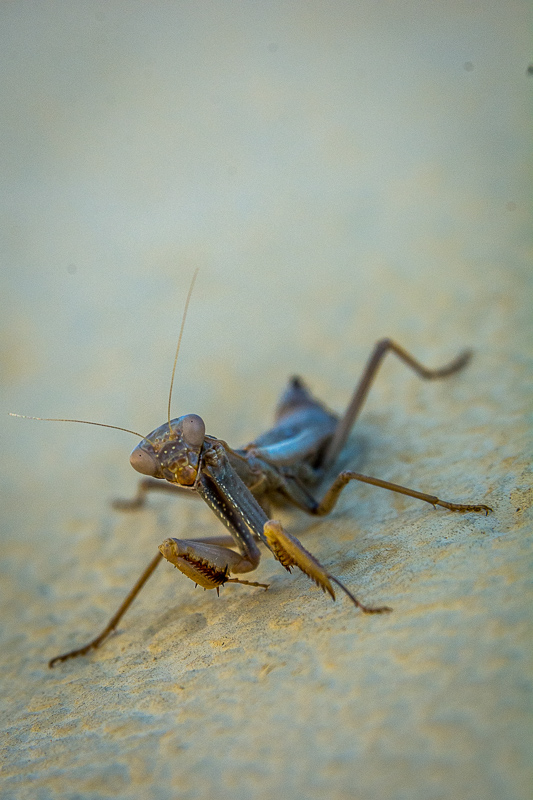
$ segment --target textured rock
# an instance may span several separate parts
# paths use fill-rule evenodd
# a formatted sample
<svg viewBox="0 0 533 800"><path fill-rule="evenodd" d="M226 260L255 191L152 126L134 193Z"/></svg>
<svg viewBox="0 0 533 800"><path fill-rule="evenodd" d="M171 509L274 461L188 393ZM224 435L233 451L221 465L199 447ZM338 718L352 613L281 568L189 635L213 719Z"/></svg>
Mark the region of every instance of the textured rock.
<svg viewBox="0 0 533 800"><path fill-rule="evenodd" d="M367 603L392 605L394 614L363 617L342 597L334 604L301 575L290 576L266 556L253 579L272 583L268 592L230 585L220 595L199 590L164 563L101 651L48 670L46 660L91 638L106 621L164 538L222 532L203 504L155 496L139 514L116 514L108 501L133 493L137 481L127 462L134 438L113 430L5 419L2 462L5 520L2 571L2 799L291 798L346 800L523 800L530 794L531 684L531 485L527 387L531 373L528 154L526 6L516 3L498 17L488 2L470 14L463 7L333 3L326 6L188 6L6 5L2 10L3 109L11 109L7 204L2 216L7 235L2 347L4 411L95 420L147 432L164 420L170 371L181 309L193 268L201 266L178 366L173 408L203 415L209 432L239 445L265 428L288 375L300 373L335 410L344 407L376 339L391 335L430 366L440 366L468 345L476 352L469 369L443 382L423 383L392 357L385 363L341 464L453 500L489 503L493 515L454 515L366 485L347 488L334 514L318 521L290 509L280 514L288 529Z"/></svg>

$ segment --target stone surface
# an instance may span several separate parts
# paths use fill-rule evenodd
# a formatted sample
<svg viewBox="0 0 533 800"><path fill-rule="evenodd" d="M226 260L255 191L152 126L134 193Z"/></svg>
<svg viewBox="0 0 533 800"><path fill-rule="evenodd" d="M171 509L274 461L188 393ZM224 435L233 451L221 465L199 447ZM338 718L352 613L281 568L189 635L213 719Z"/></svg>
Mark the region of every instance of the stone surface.
<svg viewBox="0 0 533 800"><path fill-rule="evenodd" d="M498 4L363 3L7 4L2 5L3 210L2 411L3 558L2 563L2 799L281 798L348 800L524 800L531 792L531 441L527 418L531 374L530 179L527 3ZM221 527L203 504L155 496L139 514L116 514L110 499L131 494L137 482L127 460L135 438L115 430L9 419L6 412L95 420L147 432L165 420L171 365L186 290L196 266L201 266L178 363L173 413L199 412L211 433L239 445L266 428L286 378L297 372L336 410L345 405L376 339L391 335L431 367L443 364L468 345L476 352L469 369L443 382L424 383L389 356L341 461L364 472L456 500L489 503L492 516L454 515L366 485L348 488L331 517L315 520L287 509L280 515L289 530L366 602L395 608L387 617L363 617L341 596L335 605L301 575L290 576L265 555L255 579L272 583L268 592L229 585L217 599L163 564L102 650L49 671L46 660L91 638L110 616L164 537L219 534Z"/></svg>

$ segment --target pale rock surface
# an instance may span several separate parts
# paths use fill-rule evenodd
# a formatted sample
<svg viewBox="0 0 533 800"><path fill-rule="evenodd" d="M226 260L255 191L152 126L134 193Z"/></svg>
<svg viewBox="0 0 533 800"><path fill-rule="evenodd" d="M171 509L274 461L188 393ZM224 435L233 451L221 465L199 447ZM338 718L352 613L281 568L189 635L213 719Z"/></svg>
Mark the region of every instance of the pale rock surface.
<svg viewBox="0 0 533 800"><path fill-rule="evenodd" d="M531 792L531 437L526 415L531 395L529 103L527 3L495 4L486 0L471 7L465 3L132 3L4 4L0 12L4 146L2 367L3 383L2 737L1 800L265 799L342 800L525 800ZM290 576L266 555L253 579L272 584L268 592L230 585L220 593L202 592L164 563L101 651L48 670L47 659L89 639L103 626L164 537L219 534L221 527L203 504L157 496L137 515L116 514L110 499L133 494L137 479L127 463L134 437L105 429L11 419L7 411L95 420L147 432L165 420L170 371L184 297L195 266L200 266L176 377L173 413L199 412L210 432L238 446L266 428L288 375L299 373L331 407L342 411L376 339L391 335L430 366L440 366L468 345L476 352L469 369L443 382L423 383L392 357L385 363L341 462L364 472L456 500L489 503L495 514L459 516L368 486L351 486L329 518L314 520L287 509L281 516L287 528L366 602L395 608L387 617L362 616L341 596L335 605L300 574Z"/></svg>

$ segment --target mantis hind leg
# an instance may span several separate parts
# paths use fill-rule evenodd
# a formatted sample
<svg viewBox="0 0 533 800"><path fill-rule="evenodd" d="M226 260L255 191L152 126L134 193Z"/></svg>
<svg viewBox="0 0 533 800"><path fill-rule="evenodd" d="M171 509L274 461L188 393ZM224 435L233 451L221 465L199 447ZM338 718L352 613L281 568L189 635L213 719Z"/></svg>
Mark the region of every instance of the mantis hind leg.
<svg viewBox="0 0 533 800"><path fill-rule="evenodd" d="M389 339L384 339L377 342L347 409L337 426L333 436L318 466L325 470L332 465L342 449L359 414L380 365L384 357L388 352L392 352L419 375L423 379L427 380L444 378L464 368L471 357L471 351L465 351L450 363L441 368L432 370L425 367L398 344Z"/></svg>
<svg viewBox="0 0 533 800"><path fill-rule="evenodd" d="M409 496L430 503L433 507L440 506L451 511L462 513L473 512L480 512L486 515L492 511L491 507L481 504L459 504L442 500L436 496L421 492L386 481L351 471L343 471L337 477L334 482L321 501L312 507L307 508L310 514L321 516L326 515L332 511L342 491L349 482L355 480Z"/></svg>
<svg viewBox="0 0 533 800"><path fill-rule="evenodd" d="M439 506L454 512L465 513L471 512L490 513L493 509L486 505L477 503L463 504L449 502L434 495L422 492L374 477L368 476L349 470L345 470L338 475L320 502L315 499L303 484L292 477L286 477L283 483L283 493L292 503L313 516L325 516L333 510L344 488L352 481L357 481L372 485L412 497L428 503L434 507Z"/></svg>

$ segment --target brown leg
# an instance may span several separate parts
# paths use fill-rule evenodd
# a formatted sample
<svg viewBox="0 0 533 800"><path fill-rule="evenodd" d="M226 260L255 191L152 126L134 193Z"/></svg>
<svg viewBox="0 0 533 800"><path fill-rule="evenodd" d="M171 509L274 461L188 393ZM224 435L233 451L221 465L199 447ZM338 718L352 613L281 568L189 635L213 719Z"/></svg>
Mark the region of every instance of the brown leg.
<svg viewBox="0 0 533 800"><path fill-rule="evenodd" d="M145 506L146 497L149 492L156 491L163 492L175 495L199 498L196 493L187 488L164 481L151 478L147 478L139 481L137 492L135 496L130 500L124 499L117 499L112 502L112 507L117 510L124 511L130 511L139 509Z"/></svg>
<svg viewBox="0 0 533 800"><path fill-rule="evenodd" d="M433 370L427 369L396 343L389 339L383 339L377 343L349 405L344 415L340 420L320 466L326 469L334 462L346 442L352 427L362 407L380 364L387 352L392 351L423 379L435 379L445 377L463 368L468 362L471 356L471 351L465 351L449 364L442 368Z"/></svg>
<svg viewBox="0 0 533 800"><path fill-rule="evenodd" d="M51 668L56 664L78 656L85 655L91 650L98 648L113 631L137 595L141 590L160 562L163 557L160 551L149 564L128 594L119 608L99 635L89 643L82 647L57 656L50 660L48 666ZM231 536L220 536L218 537L209 537L192 540L195 543L214 545L218 545L224 547L234 547L235 543ZM227 582L248 582L235 579Z"/></svg>
<svg viewBox="0 0 533 800"><path fill-rule="evenodd" d="M435 496L420 492L389 482L350 471L343 471L338 475L333 484L327 492L321 502L313 508L308 508L309 512L315 515L326 515L333 509L343 489L350 481L355 480L397 492L427 502L435 507L440 506L453 511L462 513L471 512L484 512L487 516L493 509L483 504L462 504L452 503L442 500Z"/></svg>
<svg viewBox="0 0 533 800"><path fill-rule="evenodd" d="M353 595L341 581L329 573L312 554L304 548L297 538L286 532L278 521L270 520L264 524L264 533L269 546L276 559L291 573L291 567L296 566L310 578L325 592L329 593L333 600L335 600L335 593L330 582L335 583L352 601L357 608L366 613L373 614L393 611L389 606L372 607L366 606Z"/></svg>
<svg viewBox="0 0 533 800"><path fill-rule="evenodd" d="M115 614L100 634L85 646L55 657L49 661L48 665L51 669L56 664L81 655L86 655L90 650L98 648L107 637L115 628L118 623L146 582L155 570L162 559L162 555L158 552L144 571L127 596Z"/></svg>

